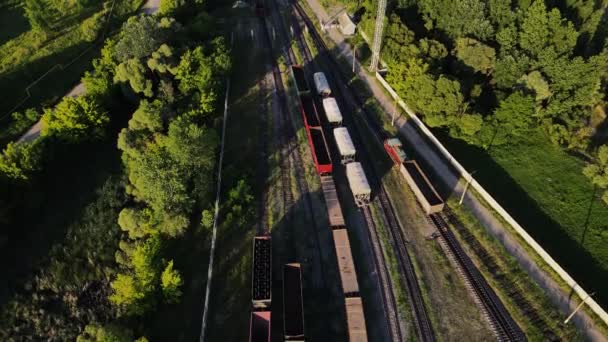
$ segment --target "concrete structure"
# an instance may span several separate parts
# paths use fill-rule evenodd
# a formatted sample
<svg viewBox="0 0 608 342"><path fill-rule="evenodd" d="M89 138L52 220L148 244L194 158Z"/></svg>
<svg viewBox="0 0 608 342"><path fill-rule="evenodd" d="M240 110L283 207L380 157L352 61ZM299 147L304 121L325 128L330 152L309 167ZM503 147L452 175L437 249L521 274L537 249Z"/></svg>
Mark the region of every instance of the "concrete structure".
<svg viewBox="0 0 608 342"><path fill-rule="evenodd" d="M338 21L340 30L345 36L349 36L354 34L356 29L356 26L346 12L343 12L342 14L338 16Z"/></svg>

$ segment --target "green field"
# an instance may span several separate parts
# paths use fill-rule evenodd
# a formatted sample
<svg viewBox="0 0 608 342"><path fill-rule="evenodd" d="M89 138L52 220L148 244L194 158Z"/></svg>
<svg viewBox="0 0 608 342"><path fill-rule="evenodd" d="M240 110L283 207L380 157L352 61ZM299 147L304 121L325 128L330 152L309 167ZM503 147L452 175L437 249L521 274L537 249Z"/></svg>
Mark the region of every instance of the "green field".
<svg viewBox="0 0 608 342"><path fill-rule="evenodd" d="M584 162L578 158L551 144L543 137L541 131L527 137L523 143L492 147L488 152L442 136L443 143L470 172L476 171L475 177L520 224L588 291L597 293L596 297L605 306L608 301L608 208L597 198L601 191L594 192L594 187L582 173Z"/></svg>

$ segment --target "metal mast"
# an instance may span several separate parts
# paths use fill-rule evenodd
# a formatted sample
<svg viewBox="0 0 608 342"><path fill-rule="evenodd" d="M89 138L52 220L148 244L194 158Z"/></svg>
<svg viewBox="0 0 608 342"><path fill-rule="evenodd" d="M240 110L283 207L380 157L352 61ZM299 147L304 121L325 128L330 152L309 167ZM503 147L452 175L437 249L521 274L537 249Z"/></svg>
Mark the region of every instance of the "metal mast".
<svg viewBox="0 0 608 342"><path fill-rule="evenodd" d="M386 10L387 2L386 0L379 0L377 10L374 35L373 41L372 54L370 69L372 71L376 71L379 60L380 51L383 32L384 19Z"/></svg>

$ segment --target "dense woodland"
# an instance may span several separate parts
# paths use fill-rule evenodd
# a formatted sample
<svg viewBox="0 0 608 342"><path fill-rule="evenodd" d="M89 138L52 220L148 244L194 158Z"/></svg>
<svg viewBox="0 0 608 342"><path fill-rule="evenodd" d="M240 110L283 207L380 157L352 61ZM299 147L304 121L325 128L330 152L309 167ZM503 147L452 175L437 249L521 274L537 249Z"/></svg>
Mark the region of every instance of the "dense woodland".
<svg viewBox="0 0 608 342"><path fill-rule="evenodd" d="M100 58L93 61L93 69L82 78L88 93L77 98L63 98L56 107L43 110L41 137L30 143L9 143L0 159L0 245L5 247L22 239L19 232L38 196L44 201L53 200L49 194L37 195L37 188L51 171L58 156L65 160L78 148L99 142L119 147L123 167L100 186L78 220L67 228L65 236L52 245L47 256L35 265L34 275L10 280L12 287L1 292L0 340L24 340L132 341L141 335L143 321L162 303L169 304L180 301L184 279L174 263L169 245L195 226L209 227L213 216L205 209L210 207L218 141L217 127L221 113L219 104L223 94L224 81L231 68L231 59L226 40L212 28L216 26L203 4L162 1L161 16L134 15L123 26L119 34L105 41ZM244 182L235 192L248 191ZM124 112L124 108L136 108L132 114ZM44 30L45 21L42 17L39 23ZM76 165L80 160L71 160L71 165Z"/></svg>
<svg viewBox="0 0 608 342"><path fill-rule="evenodd" d="M386 79L412 108L423 116L429 126L447 130L451 136L486 149L503 144L515 144L541 127L546 139L571 151L582 153L590 163L584 172L597 187L608 187L606 113L608 66L608 2L600 0L460 0L456 1L432 0L404 1L390 3L381 56L388 69ZM372 38L375 17L375 2L366 1L364 5L361 27ZM602 197L608 204L608 191Z"/></svg>

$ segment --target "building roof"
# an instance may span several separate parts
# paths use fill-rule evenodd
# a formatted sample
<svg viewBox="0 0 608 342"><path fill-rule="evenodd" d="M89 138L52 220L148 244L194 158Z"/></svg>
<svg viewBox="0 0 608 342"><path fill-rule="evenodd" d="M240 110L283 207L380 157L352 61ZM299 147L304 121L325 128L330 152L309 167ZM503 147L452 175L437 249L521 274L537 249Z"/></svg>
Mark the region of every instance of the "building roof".
<svg viewBox="0 0 608 342"><path fill-rule="evenodd" d="M323 107L326 114L327 118L330 123L341 123L342 121L342 116L336 100L335 99L330 97L331 98L327 98L323 99Z"/></svg>
<svg viewBox="0 0 608 342"><path fill-rule="evenodd" d="M354 195L371 194L371 189L367 180L364 170L359 162L353 162L346 165L346 172L349 184L352 191Z"/></svg>
<svg viewBox="0 0 608 342"><path fill-rule="evenodd" d="M347 35L351 35L355 33L356 26L345 11L338 18L339 26L343 34Z"/></svg>
<svg viewBox="0 0 608 342"><path fill-rule="evenodd" d="M356 150L353 143L347 128L343 127L338 127L333 130L334 135L339 152L341 156L348 156L356 154Z"/></svg>
<svg viewBox="0 0 608 342"><path fill-rule="evenodd" d="M332 231L333 235L334 243L342 286L343 292L346 294L355 294L359 292L358 282L352 256L348 235L346 229L336 229Z"/></svg>

